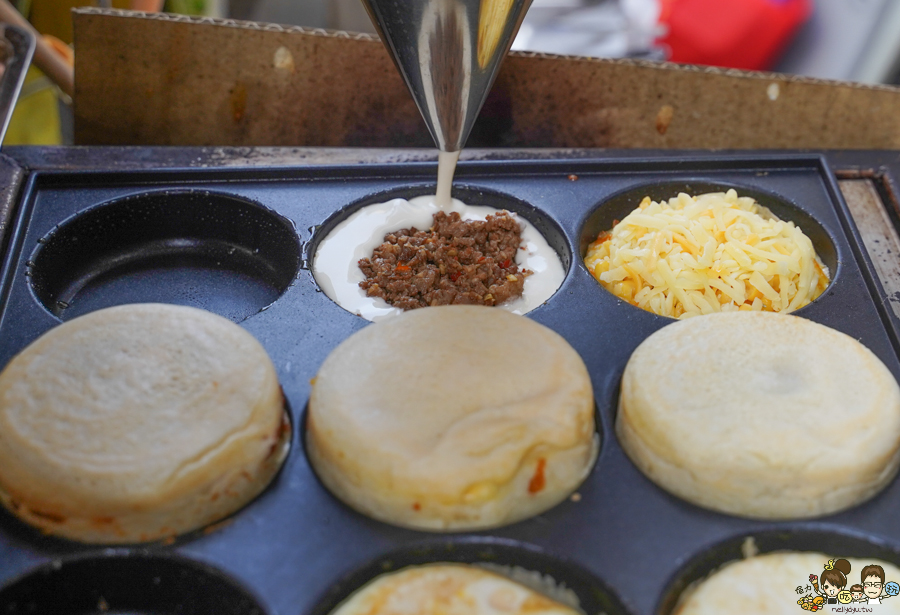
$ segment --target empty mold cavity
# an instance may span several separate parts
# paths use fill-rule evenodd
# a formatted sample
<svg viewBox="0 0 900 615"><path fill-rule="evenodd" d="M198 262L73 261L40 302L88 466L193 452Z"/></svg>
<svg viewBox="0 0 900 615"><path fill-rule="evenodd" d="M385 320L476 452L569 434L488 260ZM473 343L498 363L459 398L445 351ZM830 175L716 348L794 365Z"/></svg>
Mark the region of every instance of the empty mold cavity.
<svg viewBox="0 0 900 615"><path fill-rule="evenodd" d="M713 192L725 192L730 189L735 189L739 197L750 197L781 220L793 222L810 239L817 254L824 265L828 268L829 284L836 278L838 261L835 245L828 233L816 219L795 205L776 195L746 187L702 181L685 181L643 185L617 194L601 203L585 220L579 238L579 252L582 263L590 244L595 241L600 233L611 230L615 224L636 209L645 196L657 202L665 201L677 196L682 192L693 196Z"/></svg>
<svg viewBox="0 0 900 615"><path fill-rule="evenodd" d="M112 305L145 302L171 303L202 308L238 322L254 314L277 299L296 277L300 263L300 243L291 222L258 204L234 196L203 191L147 192L105 203L76 214L43 237L28 264L33 293L50 312L64 320Z"/></svg>
<svg viewBox="0 0 900 615"><path fill-rule="evenodd" d="M830 558L862 559L865 566L878 560L900 566L900 552L878 540L856 533L803 526L792 529L775 529L731 538L700 553L688 560L668 583L655 611L659 615L672 615L678 612L682 596L686 597L701 583L724 567L758 555L783 552L822 554L818 569L811 569L791 581L790 594L785 596L783 607L779 600L778 611L785 610L808 594L817 595L810 587L809 574L819 575ZM846 589L859 583L861 568L855 564L847 577ZM763 586L766 580L757 578L744 578L741 583L749 589ZM887 581L900 581L888 575ZM799 595L794 585L803 590ZM736 592L733 599L741 602ZM798 612L802 611L801 606L795 606ZM851 607L858 607L858 603L851 603Z"/></svg>
<svg viewBox="0 0 900 615"><path fill-rule="evenodd" d="M346 310L370 320L378 320L401 311L376 297L368 297L357 284L365 278L357 265L359 258L371 256L372 249L381 244L386 233L415 226L421 230L431 225L431 217L427 216L427 224L407 222L391 224L389 228L376 227L387 217L372 213L384 209L378 206L396 199L411 199L432 194L433 188L421 187L378 193L348 206L327 219L318 229L308 245L307 256L317 283L326 295ZM546 301L555 293L569 269L571 255L564 233L554 221L530 204L508 195L472 188L454 188L453 197L466 205L514 212L544 239L547 247L540 251L536 260L525 263L518 261L520 268L533 269L535 273L527 278L524 295L525 303L518 299L500 306L521 313L532 310ZM373 217L362 220L357 214L368 215ZM540 258L548 260L545 270ZM363 244L371 247L356 251ZM532 252L530 247L519 256ZM527 240L527 230L523 235L523 240Z"/></svg>
<svg viewBox="0 0 900 615"><path fill-rule="evenodd" d="M82 615L94 614L163 615L263 615L264 611L259 603L247 590L222 573L206 565L173 556L123 552L111 555L90 556L58 561L43 566L13 581L0 590L0 613L7 615Z"/></svg>
<svg viewBox="0 0 900 615"><path fill-rule="evenodd" d="M601 581L575 564L514 541L495 538L476 538L412 545L387 554L371 562L333 584L309 615L327 615L353 594L377 577L413 566L446 563L480 566L491 572L498 573L586 614L629 615L617 596Z"/></svg>

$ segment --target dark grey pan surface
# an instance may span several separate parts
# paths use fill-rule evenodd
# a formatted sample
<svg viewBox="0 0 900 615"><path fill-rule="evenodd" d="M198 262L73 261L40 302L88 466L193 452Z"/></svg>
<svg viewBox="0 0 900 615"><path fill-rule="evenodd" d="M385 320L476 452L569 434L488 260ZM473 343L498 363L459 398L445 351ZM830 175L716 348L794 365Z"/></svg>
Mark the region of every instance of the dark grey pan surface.
<svg viewBox="0 0 900 615"><path fill-rule="evenodd" d="M670 610L678 589L736 555L745 536L755 535L761 549L798 548L900 561L900 486L896 480L875 499L844 512L812 521L769 523L708 512L670 496L645 479L620 449L612 430L619 379L631 352L647 335L672 322L623 303L598 286L580 260L586 244L637 205L644 193L656 198L729 187L756 198L783 218L796 221L811 237L834 278L824 296L797 313L861 339L900 378L897 328L830 171L819 155L662 156L654 159L469 162L459 166L454 194L468 201L516 210L543 231L568 268L564 284L548 302L526 316L557 330L581 354L592 376L603 448L576 501L569 500L538 517L503 528L477 533L433 534L397 528L365 518L342 505L322 487L311 470L302 443L303 415L312 376L331 349L367 322L333 304L316 286L307 265L318 239L352 209L390 197L433 192L436 170L434 164L269 169L40 172L31 174L23 192L0 276L0 366L46 330L72 317L104 306L139 301L160 301L204 307L232 319L260 339L276 364L294 421L293 447L281 473L263 494L221 526L160 544L108 549L45 537L3 512L0 521L0 612L119 613L226 612L216 600L228 594L234 611L287 615L323 614L355 588L381 571L429 561L485 561L549 574L575 591L589 615L601 612L643 615ZM127 566L128 575L109 572Z"/></svg>

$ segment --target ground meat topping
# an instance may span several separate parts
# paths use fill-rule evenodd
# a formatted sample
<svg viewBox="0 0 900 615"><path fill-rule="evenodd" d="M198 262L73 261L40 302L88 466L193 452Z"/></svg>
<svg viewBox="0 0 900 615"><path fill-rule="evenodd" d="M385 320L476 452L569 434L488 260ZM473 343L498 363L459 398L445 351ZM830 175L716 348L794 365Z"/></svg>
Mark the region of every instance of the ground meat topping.
<svg viewBox="0 0 900 615"><path fill-rule="evenodd" d="M522 295L525 277L532 271L517 269L516 255L521 243L521 226L507 211L487 216L486 221L462 221L458 213L437 212L433 218L433 225L429 230L403 229L385 236L383 244L375 249L371 258L362 258L358 265L367 279L358 284L370 296L380 297L392 306L404 309L453 304L473 304L493 306Z"/></svg>

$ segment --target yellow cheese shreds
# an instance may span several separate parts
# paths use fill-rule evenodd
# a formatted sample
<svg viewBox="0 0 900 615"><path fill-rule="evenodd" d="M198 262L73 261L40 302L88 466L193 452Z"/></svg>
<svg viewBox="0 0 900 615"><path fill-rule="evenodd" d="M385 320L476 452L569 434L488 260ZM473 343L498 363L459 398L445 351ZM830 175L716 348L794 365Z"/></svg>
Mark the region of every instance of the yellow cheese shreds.
<svg viewBox="0 0 900 615"><path fill-rule="evenodd" d="M710 193L693 197L683 193L667 202L655 202L646 196L638 208L591 244L585 257L585 264L599 282L612 293L639 307L664 316L680 318L720 311L753 310L788 312L804 306L819 296L829 284L828 271L818 258L808 237L791 222L777 219L748 197L739 197L734 189L724 193Z"/></svg>

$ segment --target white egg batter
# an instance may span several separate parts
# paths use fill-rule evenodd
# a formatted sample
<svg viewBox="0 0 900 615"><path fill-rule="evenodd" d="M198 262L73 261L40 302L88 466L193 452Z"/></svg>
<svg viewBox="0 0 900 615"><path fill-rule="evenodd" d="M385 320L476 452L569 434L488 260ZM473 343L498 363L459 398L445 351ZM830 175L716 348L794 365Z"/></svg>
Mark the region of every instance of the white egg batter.
<svg viewBox="0 0 900 615"><path fill-rule="evenodd" d="M316 281L325 294L343 308L370 321L378 321L403 312L377 297L369 297L358 285L366 278L358 266L359 259L371 257L374 249L383 243L386 234L405 228L429 229L432 225L433 216L437 211L457 212L463 220L485 220L488 215L498 213L497 209L485 206L469 206L456 199L450 200L449 205L442 207L437 204L435 195L414 198L410 200L398 199L363 207L335 227L319 244L313 259L313 273ZM562 283L565 273L558 255L536 228L523 218L516 216L522 228L522 243L516 259L518 267L534 273L525 278L523 296L497 306L518 314L529 312L549 299Z"/></svg>
<svg viewBox="0 0 900 615"><path fill-rule="evenodd" d="M438 176L436 194L436 201L439 206L444 207L449 207L451 203L452 182L460 155L462 151L452 152L439 151Z"/></svg>

